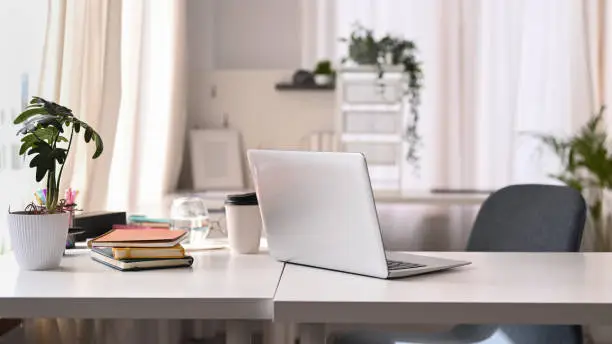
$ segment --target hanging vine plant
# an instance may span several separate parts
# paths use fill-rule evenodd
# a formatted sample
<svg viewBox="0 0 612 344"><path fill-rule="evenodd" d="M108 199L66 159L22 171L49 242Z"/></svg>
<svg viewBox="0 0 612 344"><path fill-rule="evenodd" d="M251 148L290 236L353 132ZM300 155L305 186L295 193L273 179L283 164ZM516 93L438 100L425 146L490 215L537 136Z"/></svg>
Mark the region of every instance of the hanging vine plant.
<svg viewBox="0 0 612 344"><path fill-rule="evenodd" d="M421 103L421 93L423 74L420 62L417 57L417 48L414 42L401 37L388 34L379 39L375 38L373 30L368 29L357 23L348 39L344 38L340 40L348 43L348 57L344 58L343 62L350 60L359 65L374 65L377 69L379 81L383 78L385 73L384 66L389 65L402 65L406 82L403 88L403 96L407 97L410 114L405 132L404 138L408 145L406 160L416 166L419 160L418 149L421 144L421 138L418 131L419 115L419 107ZM385 84L381 82L379 84L383 93Z"/></svg>

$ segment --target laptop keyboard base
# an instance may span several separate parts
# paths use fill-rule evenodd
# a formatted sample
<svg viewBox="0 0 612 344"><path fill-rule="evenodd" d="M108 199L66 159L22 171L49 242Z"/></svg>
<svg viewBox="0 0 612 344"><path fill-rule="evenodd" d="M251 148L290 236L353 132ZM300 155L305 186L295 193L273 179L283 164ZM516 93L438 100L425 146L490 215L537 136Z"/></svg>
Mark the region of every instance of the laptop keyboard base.
<svg viewBox="0 0 612 344"><path fill-rule="evenodd" d="M387 264L388 270L401 270L417 268L424 267L425 265L416 264L412 263L404 262L401 261L387 260Z"/></svg>

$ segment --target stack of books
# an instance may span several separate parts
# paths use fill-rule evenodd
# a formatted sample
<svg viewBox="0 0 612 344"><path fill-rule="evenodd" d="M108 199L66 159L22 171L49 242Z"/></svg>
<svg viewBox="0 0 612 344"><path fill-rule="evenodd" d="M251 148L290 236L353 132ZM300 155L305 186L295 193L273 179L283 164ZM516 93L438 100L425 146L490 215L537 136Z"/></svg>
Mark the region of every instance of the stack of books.
<svg viewBox="0 0 612 344"><path fill-rule="evenodd" d="M188 236L187 231L181 230L157 229L114 229L103 235L89 241L88 245L91 249L91 258L98 262L122 271L128 271L192 266L193 258L185 254L185 250L179 243Z"/></svg>

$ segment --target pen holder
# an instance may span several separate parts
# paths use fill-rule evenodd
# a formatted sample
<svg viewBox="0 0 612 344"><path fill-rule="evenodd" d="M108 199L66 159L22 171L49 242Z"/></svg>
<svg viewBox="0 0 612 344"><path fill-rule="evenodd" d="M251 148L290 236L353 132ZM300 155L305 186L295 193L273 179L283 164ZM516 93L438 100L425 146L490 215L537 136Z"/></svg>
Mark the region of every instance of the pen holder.
<svg viewBox="0 0 612 344"><path fill-rule="evenodd" d="M248 193L250 194L233 195L228 196L225 202L228 242L231 252L241 254L253 254L259 252L260 240L262 232L262 221L257 199L255 193Z"/></svg>

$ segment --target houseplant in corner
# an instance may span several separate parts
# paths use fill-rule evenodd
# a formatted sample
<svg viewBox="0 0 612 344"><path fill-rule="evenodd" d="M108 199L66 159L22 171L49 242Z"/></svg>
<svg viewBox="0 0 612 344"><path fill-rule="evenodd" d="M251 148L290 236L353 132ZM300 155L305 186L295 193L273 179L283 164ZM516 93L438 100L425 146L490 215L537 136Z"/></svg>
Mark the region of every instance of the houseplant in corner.
<svg viewBox="0 0 612 344"><path fill-rule="evenodd" d="M334 78L334 72L332 68L331 61L327 60L321 60L317 65L313 73L314 75L315 84L321 86L332 85Z"/></svg>
<svg viewBox="0 0 612 344"><path fill-rule="evenodd" d="M587 229L592 238L592 248L596 251L612 251L612 192L612 143L603 125L603 117L604 109L603 105L598 112L575 134L566 138L557 137L552 135L537 135L535 136L559 158L561 165L561 171L550 176L581 192L586 200L588 209L588 216Z"/></svg>
<svg viewBox="0 0 612 344"><path fill-rule="evenodd" d="M65 200L60 200L60 183L64 166L76 135L82 132L85 142L95 142L94 160L103 152L103 143L99 134L86 123L75 117L70 109L38 97L33 97L26 109L14 119L14 124L22 126L16 134L22 137L19 154L31 158L29 166L36 169L36 182L46 181L46 201L42 206L37 206L33 203L27 206L24 211L9 212L8 221L12 248L19 266L26 270L44 270L58 267L65 247L69 224L69 206L65 204Z"/></svg>

